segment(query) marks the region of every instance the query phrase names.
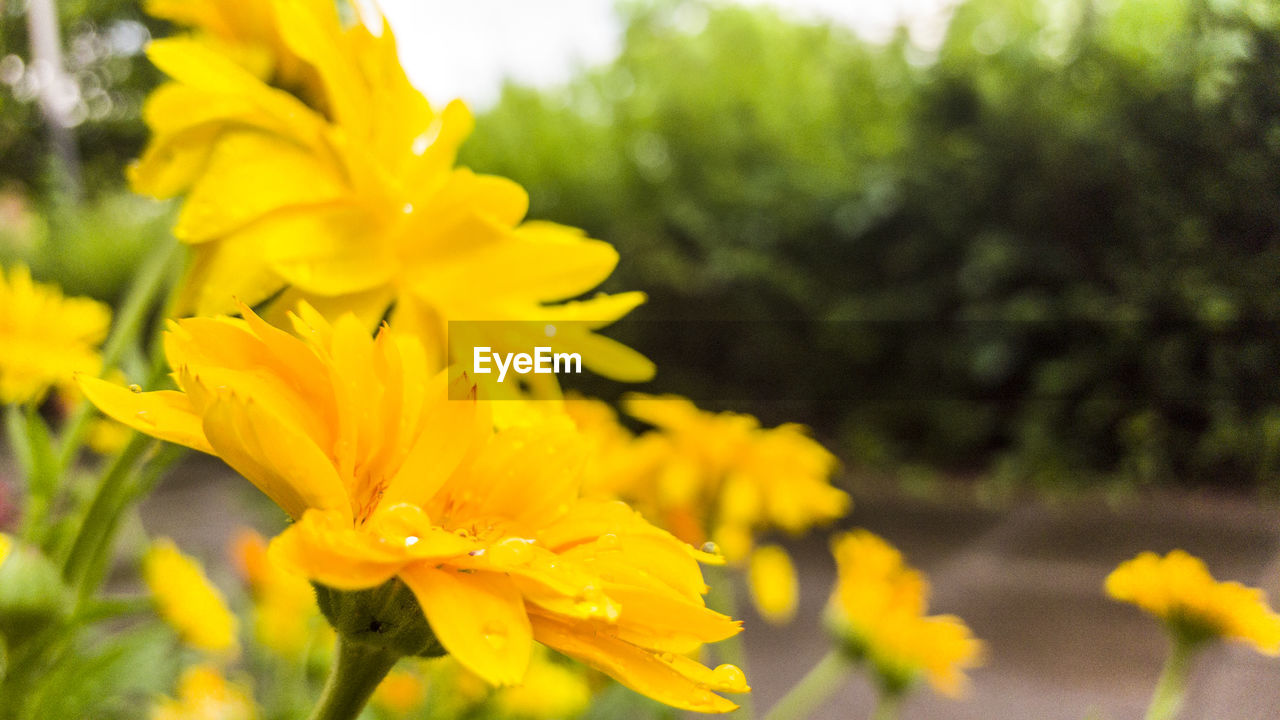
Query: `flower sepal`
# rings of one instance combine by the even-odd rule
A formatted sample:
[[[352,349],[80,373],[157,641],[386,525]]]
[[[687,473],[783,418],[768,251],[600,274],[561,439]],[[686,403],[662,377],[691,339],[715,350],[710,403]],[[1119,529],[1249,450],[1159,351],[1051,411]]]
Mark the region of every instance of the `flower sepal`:
[[[314,583],[318,606],[335,631],[344,639],[393,652],[398,655],[430,658],[444,656],[446,652],[430,627],[414,595],[403,582],[395,578],[377,587],[363,590],[345,591]]]

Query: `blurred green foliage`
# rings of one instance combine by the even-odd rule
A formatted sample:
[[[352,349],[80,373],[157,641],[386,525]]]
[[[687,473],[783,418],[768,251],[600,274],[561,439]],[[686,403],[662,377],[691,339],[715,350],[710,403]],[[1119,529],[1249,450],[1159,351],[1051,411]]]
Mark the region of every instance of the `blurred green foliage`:
[[[788,21],[770,11],[674,2],[631,7],[621,57],[552,92],[508,87],[465,147],[466,164],[515,178],[531,190],[534,215],[576,225],[616,244],[623,258],[610,289],[644,289],[652,298],[639,317],[746,319],[773,323],[771,331],[736,332],[722,323],[697,330],[715,335],[684,359],[701,373],[704,391],[679,387],[713,406],[717,394],[760,387],[732,358],[754,357],[801,406],[788,412],[844,439],[855,463],[890,466],[905,461],[949,469],[994,469],[1004,481],[1054,484],[1107,477],[1234,484],[1280,481],[1280,335],[1280,292],[1280,15],[1274,3],[1245,0],[970,0],[960,3],[940,48],[921,47],[905,31],[886,45],[868,44],[843,29]],[[661,358],[684,352],[670,324],[626,323],[629,341]],[[683,373],[660,365],[660,379]]]
[[[0,265],[22,260],[31,266],[37,278],[55,281],[72,294],[89,294],[109,301],[120,297],[145,250],[166,238],[171,217],[166,206],[130,194],[125,185],[123,168],[140,153],[148,134],[140,116],[143,100],[162,77],[141,52],[159,24],[142,13],[139,0],[59,0],[56,4],[61,34],[64,69],[70,81],[61,91],[68,106],[76,153],[81,164],[83,199],[67,193],[65,169],[58,167],[38,102],[43,74],[33,70],[25,1],[0,0]]]

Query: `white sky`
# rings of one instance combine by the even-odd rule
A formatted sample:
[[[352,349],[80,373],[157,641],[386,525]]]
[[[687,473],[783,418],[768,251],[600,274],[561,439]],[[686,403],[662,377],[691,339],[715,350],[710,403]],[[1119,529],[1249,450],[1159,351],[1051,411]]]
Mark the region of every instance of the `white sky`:
[[[577,68],[611,61],[619,51],[621,24],[609,0],[378,0],[396,31],[402,59],[412,79],[435,104],[460,96],[474,107],[484,107],[496,100],[504,78],[542,87],[565,83]],[[886,40],[899,24],[908,24],[915,44],[933,48],[940,42],[951,0],[736,0],[743,4],[774,6],[799,19],[829,19],[846,25],[872,42]]]

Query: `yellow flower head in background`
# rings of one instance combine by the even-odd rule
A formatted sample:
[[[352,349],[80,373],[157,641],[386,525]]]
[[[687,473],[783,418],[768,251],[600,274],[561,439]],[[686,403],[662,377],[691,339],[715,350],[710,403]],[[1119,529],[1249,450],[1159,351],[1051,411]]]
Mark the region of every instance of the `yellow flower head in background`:
[[[17,265],[7,269],[0,268],[0,403],[9,404],[40,402],[51,387],[69,382],[75,373],[98,373],[101,363],[98,347],[107,335],[111,318],[110,307],[95,300],[83,297],[65,297],[56,286],[33,282],[28,267]]]
[[[394,717],[403,717],[423,706],[427,698],[427,684],[421,675],[413,669],[393,669],[379,684],[370,700],[371,705]]]
[[[336,590],[367,590],[398,577],[413,592],[439,642],[454,658],[492,684],[509,685],[522,681],[535,640],[594,666],[640,692],[673,706],[704,711],[729,711],[736,706],[713,691],[746,692],[745,682],[736,667],[710,669],[683,655],[739,632],[740,624],[705,607],[699,559],[711,559],[650,524],[623,503],[579,500],[583,442],[567,419],[495,432],[485,403],[450,399],[446,374],[429,375],[420,342],[386,328],[373,339],[355,315],[345,315],[331,325],[305,305],[291,335],[269,325],[245,308],[245,320],[194,318],[176,322],[166,337],[167,356],[181,390],[139,393],[82,375],[85,394],[104,412],[145,433],[217,455],[259,487],[297,521],[271,543],[271,557],[301,576]]]
[[[12,538],[8,535],[4,533],[0,533],[0,566],[4,563],[12,549]]]
[[[545,653],[536,653],[530,665],[528,674],[521,685],[501,689],[495,693],[493,701],[503,717],[519,718],[525,720],[565,720],[582,714],[591,703],[591,689],[583,672],[552,661]]]
[[[1267,655],[1280,655],[1280,617],[1269,607],[1264,591],[1233,582],[1218,582],[1212,577],[1203,561],[1181,550],[1174,550],[1164,557],[1151,552],[1145,552],[1119,565],[1106,579],[1105,587],[1109,596],[1119,601],[1131,603],[1161,619],[1177,637],[1192,643],[1217,637],[1243,641]]]
[[[746,560],[758,532],[774,528],[797,534],[845,515],[850,505],[847,494],[829,484],[836,458],[794,423],[764,430],[749,414],[703,412],[683,397],[630,394],[623,401],[625,412],[657,428],[630,442],[606,441],[605,455],[613,454],[589,479],[592,493],[616,495],[634,503],[641,511],[693,545],[714,540],[732,564]],[[608,427],[608,417],[577,411],[576,417],[588,433],[598,437],[618,431]]]
[[[524,220],[529,200],[519,184],[454,166],[457,150],[473,126],[472,116],[459,101],[437,112],[409,82],[399,62],[393,32],[369,2],[355,4],[362,21],[345,28],[332,0],[271,0],[254,4],[270,31],[253,33],[280,37],[276,57],[292,57],[318,79],[317,88],[297,94],[269,84],[221,48],[195,36],[152,42],[148,57],[173,80],[154,92],[144,110],[152,141],[129,175],[135,191],[160,198],[186,194],[174,234],[194,251],[180,313],[206,315],[234,311],[236,298],[252,306],[273,297],[273,308],[289,310],[304,298],[329,319],[353,311],[372,328],[392,305],[399,331],[421,335],[437,369],[448,363],[447,321],[517,321],[526,325],[474,326],[465,340],[454,338],[454,346],[488,345],[498,352],[527,352],[537,344],[580,355],[584,366],[618,380],[647,380],[653,373],[653,363],[629,348],[594,333],[643,302],[643,294],[635,292],[551,305],[589,292],[611,273],[619,257],[613,247],[572,228]],[[557,325],[554,340],[542,332],[545,322]],[[201,0],[196,5],[207,9],[230,4]]]
[[[260,645],[280,656],[296,660],[304,658],[312,649],[326,649],[333,639],[333,632],[321,615],[317,606],[314,589],[305,579],[282,569],[272,561],[267,551],[267,541],[253,530],[242,530],[235,537],[232,548],[233,559],[248,585],[253,604],[253,623],[254,637]]]
[[[778,545],[764,545],[753,551],[748,567],[748,581],[753,603],[764,619],[774,624],[785,624],[794,618],[799,600],[799,589],[796,571],[789,554]]]
[[[201,566],[196,560],[182,554],[172,542],[165,538],[153,542],[144,557],[142,570],[143,578],[154,599],[161,617],[178,631],[184,642],[198,649],[219,654],[234,652],[238,648],[236,618],[230,611],[220,591],[210,583]]]
[[[249,691],[228,681],[218,669],[207,665],[199,665],[187,669],[179,679],[177,698],[164,698],[152,707],[149,716],[150,720],[254,720],[257,716],[256,708]]]
[[[897,692],[902,691],[924,676],[938,692],[955,697],[963,691],[965,682],[964,669],[981,663],[982,645],[958,617],[926,615],[928,587],[925,578],[916,570],[906,565],[900,552],[878,536],[862,529],[836,536],[832,545],[837,564],[838,580],[830,602],[829,613],[833,627],[850,653],[869,664],[883,686]]]

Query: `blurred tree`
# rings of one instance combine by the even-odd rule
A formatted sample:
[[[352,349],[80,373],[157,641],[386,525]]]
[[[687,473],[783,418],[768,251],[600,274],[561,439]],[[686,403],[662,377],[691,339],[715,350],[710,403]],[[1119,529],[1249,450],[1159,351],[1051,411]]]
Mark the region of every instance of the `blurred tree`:
[[[848,438],[857,462],[929,461],[950,468],[997,467],[1017,478],[1048,482],[1103,475],[1232,483],[1277,479],[1280,457],[1280,340],[1273,331],[1280,309],[1280,17],[1273,3],[1250,0],[968,0],[959,4],[941,47],[920,47],[905,30],[884,46],[867,44],[843,29],[787,21],[773,12],[678,1],[630,5],[624,47],[615,64],[587,72],[567,87],[542,93],[510,86],[466,147],[464,160],[479,169],[508,175],[530,187],[535,215],[579,225],[617,244],[624,258],[613,283],[652,293],[642,318],[749,318],[760,323],[707,325],[685,332],[670,324],[634,322],[621,331],[660,361],[660,382],[710,402],[759,394],[764,383],[781,384],[809,421]]]

